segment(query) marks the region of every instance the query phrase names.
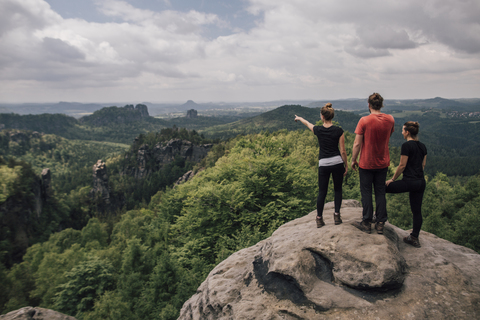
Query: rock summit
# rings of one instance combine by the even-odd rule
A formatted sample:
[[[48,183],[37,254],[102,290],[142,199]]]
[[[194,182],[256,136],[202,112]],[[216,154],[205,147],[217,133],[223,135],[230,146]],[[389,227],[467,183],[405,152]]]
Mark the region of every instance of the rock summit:
[[[420,233],[421,249],[406,244],[401,240],[410,233],[387,223],[383,235],[377,234],[373,227],[371,235],[362,232],[350,224],[353,220],[361,220],[362,210],[358,201],[346,199],[341,208],[343,224],[333,225],[333,203],[326,204],[324,212],[325,227],[317,228],[315,222],[316,210],[305,216],[284,224],[268,238],[251,247],[238,251],[215,267],[193,295],[183,306],[179,319],[478,319],[480,315],[480,255],[473,250],[451,243],[425,231]]]

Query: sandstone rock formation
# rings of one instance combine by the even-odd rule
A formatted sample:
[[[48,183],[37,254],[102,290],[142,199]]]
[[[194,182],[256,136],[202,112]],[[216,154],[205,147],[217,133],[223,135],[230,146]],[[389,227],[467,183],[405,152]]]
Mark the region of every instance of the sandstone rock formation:
[[[191,110],[187,110],[186,118],[197,118],[198,116],[198,114],[197,110],[193,109],[189,109]]]
[[[52,193],[51,184],[51,172],[49,168],[44,168],[41,173],[42,187],[42,196],[44,201],[47,201],[50,196],[51,198]]]
[[[410,233],[387,223],[384,235],[363,233],[349,223],[361,218],[361,208],[356,200],[343,201],[342,212],[343,224],[333,225],[333,203],[326,205],[324,215],[326,226],[317,229],[314,222],[316,211],[283,225],[268,238],[249,248],[236,252],[213,269],[194,295],[183,306],[179,319],[479,319],[480,313],[480,255],[472,250],[452,243],[422,231],[420,235],[421,248],[414,248],[401,240]]]
[[[123,174],[131,175],[137,178],[143,178],[154,171],[159,170],[164,166],[172,162],[178,156],[187,161],[198,162],[205,157],[212,147],[212,144],[195,145],[189,141],[180,139],[172,139],[165,143],[158,143],[152,148],[146,144],[141,145],[138,149],[137,154],[127,154],[125,158],[136,157],[134,166],[130,165],[123,169]],[[149,167],[147,164],[151,163],[153,161],[155,165]]]
[[[96,164],[93,167],[93,175],[92,173],[93,181],[93,187],[90,192],[90,194],[93,198],[95,196],[102,199],[103,203],[110,204],[110,191],[108,185],[108,176],[106,164],[102,160],[98,160]]]
[[[76,318],[48,309],[38,307],[32,308],[34,307],[25,307],[20,309],[10,312],[4,315],[0,315],[0,320],[76,320]]]
[[[118,209],[122,207],[125,203],[125,198],[123,194],[115,193],[111,192],[109,185],[109,180],[106,163],[99,159],[92,169],[93,186],[89,194],[91,199],[93,200],[99,213],[103,214],[107,212],[113,212]]]
[[[191,179],[195,176],[195,174],[193,170],[190,170],[187,172],[181,177],[176,181],[173,187],[174,188],[178,185],[183,183]]]
[[[5,235],[10,239],[12,248],[12,262],[20,262],[22,257],[29,245],[29,241],[35,233],[34,228],[35,223],[42,215],[45,206],[51,194],[51,184],[50,169],[43,169],[41,178],[34,173],[29,177],[30,182],[28,188],[28,192],[24,196],[14,195],[10,196],[2,203],[0,203],[0,229],[9,231]]]
[[[84,123],[88,124],[92,126],[106,126],[118,124],[126,124],[139,121],[142,121],[150,118],[147,106],[142,104],[138,104],[134,107],[133,105],[126,105],[123,107],[109,107],[103,108],[94,112],[93,114],[81,117],[79,120],[80,123]]]

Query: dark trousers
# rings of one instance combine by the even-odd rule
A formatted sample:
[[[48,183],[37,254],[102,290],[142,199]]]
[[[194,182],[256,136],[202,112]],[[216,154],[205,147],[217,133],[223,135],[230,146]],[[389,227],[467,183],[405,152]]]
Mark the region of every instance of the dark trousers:
[[[389,184],[386,188],[386,193],[400,193],[409,192],[409,197],[411,210],[413,215],[413,229],[411,235],[418,238],[421,227],[423,221],[422,216],[421,209],[426,183],[424,179],[419,180],[403,180],[395,181]]]
[[[317,199],[317,216],[323,217],[324,204],[328,189],[328,185],[330,177],[332,174],[334,189],[334,204],[336,213],[340,213],[340,209],[342,200],[342,191],[343,175],[345,171],[344,163],[331,166],[320,166],[318,169],[318,179],[319,193]]]
[[[376,211],[376,222],[386,222],[387,218],[385,190],[385,184],[387,172],[387,168],[379,169],[365,169],[359,168],[361,198],[363,207],[363,221],[367,222],[371,222],[373,217],[372,184],[373,186],[375,195]]]

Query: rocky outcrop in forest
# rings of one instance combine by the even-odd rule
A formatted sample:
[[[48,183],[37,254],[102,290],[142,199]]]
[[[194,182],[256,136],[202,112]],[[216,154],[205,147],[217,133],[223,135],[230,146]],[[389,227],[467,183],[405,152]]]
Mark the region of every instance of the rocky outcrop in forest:
[[[96,196],[103,202],[107,205],[111,204],[110,203],[110,190],[108,184],[108,176],[106,164],[102,160],[98,160],[96,164],[95,163],[92,169],[93,173],[92,175],[93,179],[93,187],[90,192],[90,196],[92,197]]]
[[[102,160],[98,160],[96,164],[93,165],[92,171],[92,182],[93,188],[91,189],[89,194],[95,205],[98,212],[102,214],[108,212],[112,212],[120,208],[124,205],[125,200],[124,196],[119,194],[113,195],[110,189],[109,184],[109,178],[106,164]]]
[[[47,168],[42,171],[41,178],[33,173],[26,170],[22,173],[23,177],[19,180],[25,181],[26,185],[18,187],[19,191],[9,196],[4,202],[0,204],[0,230],[11,230],[6,234],[2,234],[1,240],[8,239],[12,248],[11,262],[19,262],[29,245],[30,240],[35,232],[35,225],[42,215],[43,208],[51,196],[51,171]]]
[[[112,124],[124,124],[139,121],[150,118],[148,111],[148,107],[142,104],[138,104],[134,107],[133,105],[126,105],[123,107],[118,107],[114,106],[100,109],[96,111],[92,114],[81,118],[79,120],[80,123],[84,123],[93,126],[108,126]]]
[[[158,143],[152,148],[147,144],[142,144],[138,149],[136,153],[127,153],[125,157],[127,164],[124,168],[122,174],[133,176],[137,178],[143,178],[155,171],[159,170],[164,166],[174,161],[176,157],[180,157],[187,161],[194,162],[198,162],[204,158],[213,146],[213,144],[209,144],[195,145],[189,141],[180,139],[172,139],[167,142],[163,142]]]
[[[326,205],[324,216],[327,225],[317,230],[315,223],[316,211],[283,225],[268,238],[251,247],[236,252],[213,269],[194,295],[184,304],[178,319],[479,319],[480,313],[480,255],[472,250],[452,243],[422,231],[420,235],[421,248],[416,248],[404,243],[401,239],[410,233],[387,223],[384,235],[363,233],[349,223],[361,219],[362,210],[358,201],[346,200],[342,206],[343,224],[333,225],[333,203]]]
[[[25,307],[20,309],[10,312],[4,315],[0,315],[0,320],[76,320],[76,318],[48,309],[37,307]]]
[[[186,118],[197,118],[198,116],[198,114],[197,110],[193,109],[189,109],[191,110],[187,110]]]

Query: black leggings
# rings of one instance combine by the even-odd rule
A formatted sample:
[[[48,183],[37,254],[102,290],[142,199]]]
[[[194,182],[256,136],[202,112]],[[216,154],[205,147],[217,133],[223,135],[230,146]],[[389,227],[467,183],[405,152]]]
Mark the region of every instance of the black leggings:
[[[422,216],[421,209],[426,183],[424,179],[419,180],[403,180],[395,181],[389,184],[386,188],[386,193],[400,193],[409,192],[410,205],[413,216],[413,229],[411,235],[418,238],[421,227],[423,221]]]
[[[330,176],[332,173],[334,188],[334,204],[336,213],[340,213],[340,209],[342,200],[342,191],[343,175],[345,171],[345,168],[343,163],[331,166],[320,166],[318,169],[318,179],[319,193],[317,199],[317,216],[322,217],[323,215],[324,204],[328,189],[328,185]]]

